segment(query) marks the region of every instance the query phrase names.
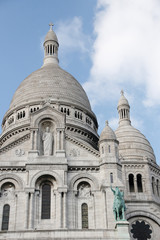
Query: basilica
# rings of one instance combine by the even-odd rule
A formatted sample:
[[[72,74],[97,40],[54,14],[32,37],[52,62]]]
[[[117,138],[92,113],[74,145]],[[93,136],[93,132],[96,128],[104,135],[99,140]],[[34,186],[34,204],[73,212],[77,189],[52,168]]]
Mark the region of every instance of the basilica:
[[[59,44],[58,39],[50,23],[50,28],[44,40],[44,59],[43,66],[24,79],[15,92],[8,110],[3,118],[0,140],[0,240],[54,240],[81,240],[130,240],[159,240],[160,222],[160,168],[157,164],[153,150],[149,142],[141,132],[133,127],[130,118],[130,105],[122,90],[117,107],[117,117],[119,114],[119,125],[116,131],[112,130],[107,120],[105,127],[99,137],[97,119],[91,108],[87,95],[81,85],[74,77],[59,66],[58,53]],[[123,211],[117,203],[119,213],[114,208],[117,191],[123,200]]]

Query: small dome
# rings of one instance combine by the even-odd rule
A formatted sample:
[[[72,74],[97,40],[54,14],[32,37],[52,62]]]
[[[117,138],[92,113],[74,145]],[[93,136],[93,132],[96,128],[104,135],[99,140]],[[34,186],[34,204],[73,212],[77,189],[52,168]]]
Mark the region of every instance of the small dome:
[[[122,90],[121,92],[121,96],[118,103],[118,107],[120,107],[122,105],[128,105],[129,107],[129,105],[128,101],[124,95],[124,91]]]
[[[116,136],[114,132],[110,127],[108,124],[108,121],[106,121],[106,125],[104,129],[103,129],[101,134],[100,137],[100,141],[107,140],[117,140]]]
[[[146,157],[154,161],[155,161],[155,156],[152,148],[149,142],[146,138],[141,132],[130,125],[126,125],[124,126],[119,126],[117,130],[115,131],[117,138],[117,139],[119,142],[119,152],[122,157],[129,159],[141,159],[145,157]]]
[[[58,39],[55,33],[52,28],[53,24],[50,24],[50,29],[46,35],[45,38],[44,43],[47,41],[54,41],[58,43]]]

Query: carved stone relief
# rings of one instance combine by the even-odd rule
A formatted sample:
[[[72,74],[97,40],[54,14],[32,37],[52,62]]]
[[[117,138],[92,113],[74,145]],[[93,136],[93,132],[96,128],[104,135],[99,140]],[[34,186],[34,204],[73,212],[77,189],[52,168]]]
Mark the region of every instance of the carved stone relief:
[[[16,149],[15,152],[15,154],[19,157],[25,154],[25,151],[21,149]]]
[[[2,187],[1,192],[2,196],[7,197],[13,195],[14,195],[14,193],[15,187],[13,183],[5,183]]]
[[[78,187],[78,196],[81,197],[85,197],[86,198],[91,196],[91,189],[90,185],[86,182],[82,182],[84,183],[80,183]]]
[[[80,150],[76,149],[72,149],[71,148],[70,153],[69,155],[72,157],[75,157],[80,156]]]

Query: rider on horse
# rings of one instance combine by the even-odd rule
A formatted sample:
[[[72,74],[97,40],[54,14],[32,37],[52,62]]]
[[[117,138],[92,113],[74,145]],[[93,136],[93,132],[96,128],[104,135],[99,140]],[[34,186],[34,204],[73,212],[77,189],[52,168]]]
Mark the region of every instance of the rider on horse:
[[[114,191],[112,188],[112,187],[111,185],[111,189],[114,194],[114,199],[113,210],[116,222],[117,221],[125,221],[126,219],[125,220],[125,215],[124,213],[126,209],[124,199],[124,193],[120,191],[118,187],[116,187]]]

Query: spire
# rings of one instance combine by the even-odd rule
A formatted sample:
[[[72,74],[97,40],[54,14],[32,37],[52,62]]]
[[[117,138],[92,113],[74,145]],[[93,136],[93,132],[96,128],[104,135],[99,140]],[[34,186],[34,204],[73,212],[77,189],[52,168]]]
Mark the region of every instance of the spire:
[[[126,99],[124,95],[124,91],[122,89],[121,91],[121,95],[120,100],[119,100],[117,109],[119,114],[119,123],[120,127],[122,125],[131,125],[130,116],[130,106],[127,99]]]
[[[50,26],[50,30],[53,31],[53,28],[54,24],[52,22],[48,25]]]
[[[124,96],[124,92],[122,88],[121,92],[121,96]]]
[[[54,31],[53,32],[53,28],[54,24],[52,22],[49,24],[50,28],[47,34],[46,35],[43,46],[44,46],[44,65],[49,64],[58,64],[59,60],[58,59],[58,49],[59,45],[57,37]]]

